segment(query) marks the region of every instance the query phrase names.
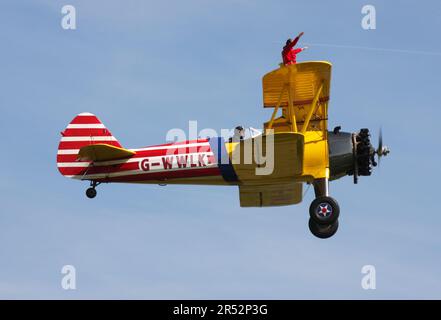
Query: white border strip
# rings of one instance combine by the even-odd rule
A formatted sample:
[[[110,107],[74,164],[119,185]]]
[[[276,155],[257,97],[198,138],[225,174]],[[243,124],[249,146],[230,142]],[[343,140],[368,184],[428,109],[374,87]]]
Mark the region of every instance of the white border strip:
[[[108,166],[127,163],[131,163],[140,162],[147,159],[152,163],[158,162],[162,162],[162,158],[166,157],[189,156],[193,155],[197,157],[200,155],[203,155],[207,157],[214,156],[213,152],[203,152],[199,153],[188,153],[167,155],[159,156],[143,157],[124,159],[118,160],[104,161],[92,163],[94,167]],[[87,166],[93,162],[85,161],[80,161],[76,162],[58,162],[57,165],[59,167],[89,167]],[[173,157],[173,164],[175,160]],[[166,170],[172,170],[170,169],[163,169]]]
[[[190,147],[203,146],[209,146],[209,145],[208,141],[207,143],[196,143],[184,145],[172,145],[166,146],[150,147],[135,149],[129,149],[127,150],[135,152],[140,151],[161,150],[168,149],[177,149]],[[57,153],[57,154],[61,155],[78,154],[79,150],[80,149],[59,149]]]
[[[69,124],[67,127],[67,129],[98,129],[103,128],[103,129],[107,128],[103,125],[105,124],[99,123],[101,124]]]
[[[71,142],[90,141],[117,141],[115,137],[111,136],[75,136],[73,137],[63,137],[61,138],[61,142]]]
[[[75,154],[74,155],[78,154],[79,150],[80,149],[59,149],[57,153],[59,155],[71,155]]]
[[[155,146],[143,148],[135,149],[127,149],[135,152],[140,151],[158,150],[169,149],[173,149],[184,148],[200,146],[209,146],[209,143],[207,142],[201,142],[201,143],[181,144],[175,144],[164,146]]]
[[[58,168],[73,167],[90,167],[88,166],[92,163],[90,162],[58,162],[57,165]]]

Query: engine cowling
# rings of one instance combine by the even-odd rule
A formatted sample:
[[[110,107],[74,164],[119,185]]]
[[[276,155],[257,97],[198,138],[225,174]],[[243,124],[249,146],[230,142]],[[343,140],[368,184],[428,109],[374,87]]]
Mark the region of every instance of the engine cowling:
[[[330,179],[333,180],[337,179],[346,175],[350,175],[354,176],[354,183],[357,183],[358,176],[368,176],[372,174],[372,168],[378,165],[375,159],[375,154],[378,153],[371,143],[369,129],[363,128],[358,133],[340,132],[338,129],[328,133],[329,156],[330,166]],[[384,150],[389,150],[385,147],[380,147]],[[383,155],[388,154],[383,151]]]

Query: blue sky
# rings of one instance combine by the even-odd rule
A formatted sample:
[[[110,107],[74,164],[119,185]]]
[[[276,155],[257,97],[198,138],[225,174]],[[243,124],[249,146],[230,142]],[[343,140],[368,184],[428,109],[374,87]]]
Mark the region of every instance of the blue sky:
[[[438,103],[441,46],[439,40],[441,5],[438,1],[224,1],[46,1],[3,1],[0,12],[1,65],[0,82],[0,127],[3,137],[0,190],[0,298],[147,298],[151,299],[270,298],[370,299],[377,298],[441,298],[441,247],[438,197],[441,153],[438,124],[441,114]],[[189,120],[197,120],[200,128],[231,128],[239,124],[260,128],[271,112],[262,108],[261,77],[278,66],[282,43],[302,30],[306,33],[300,44],[310,44],[310,49],[299,55],[298,60],[330,60],[333,64],[329,126],[342,125],[343,130],[352,131],[367,127],[376,132],[382,125],[385,141],[393,150],[371,177],[362,177],[356,187],[349,176],[331,184],[331,193],[339,202],[342,209],[338,234],[324,242],[308,233],[308,208],[314,194],[310,189],[301,205],[276,208],[240,208],[237,187],[100,185],[97,198],[91,201],[83,195],[88,184],[63,178],[56,169],[55,158],[60,133],[77,112],[95,112],[125,147],[139,147],[163,142],[170,128],[187,128]],[[377,267],[377,289],[368,291],[361,289],[361,267],[369,263]],[[362,5],[376,5],[378,29],[367,31],[360,27]],[[62,5],[73,4],[77,11],[77,30],[67,31],[60,27]],[[62,265],[75,265],[77,273],[77,290],[65,291],[60,287]]]

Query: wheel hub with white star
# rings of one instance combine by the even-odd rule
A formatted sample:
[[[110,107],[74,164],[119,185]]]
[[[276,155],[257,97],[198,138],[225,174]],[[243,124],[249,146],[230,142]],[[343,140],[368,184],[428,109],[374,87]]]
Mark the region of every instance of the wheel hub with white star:
[[[320,217],[326,218],[332,215],[333,209],[332,211],[332,206],[328,203],[320,203],[317,208],[316,211],[317,215]]]

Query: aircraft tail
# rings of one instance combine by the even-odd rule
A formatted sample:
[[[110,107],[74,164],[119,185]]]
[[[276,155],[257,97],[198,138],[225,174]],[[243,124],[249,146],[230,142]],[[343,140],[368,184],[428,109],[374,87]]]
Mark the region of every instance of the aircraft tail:
[[[91,161],[84,161],[78,158],[80,148],[87,146],[98,144],[105,144],[119,148],[123,148],[118,141],[97,117],[90,113],[80,113],[71,121],[65,130],[61,132],[62,136],[58,147],[57,158],[57,167],[62,175],[70,177],[77,175],[83,174],[89,165]]]

